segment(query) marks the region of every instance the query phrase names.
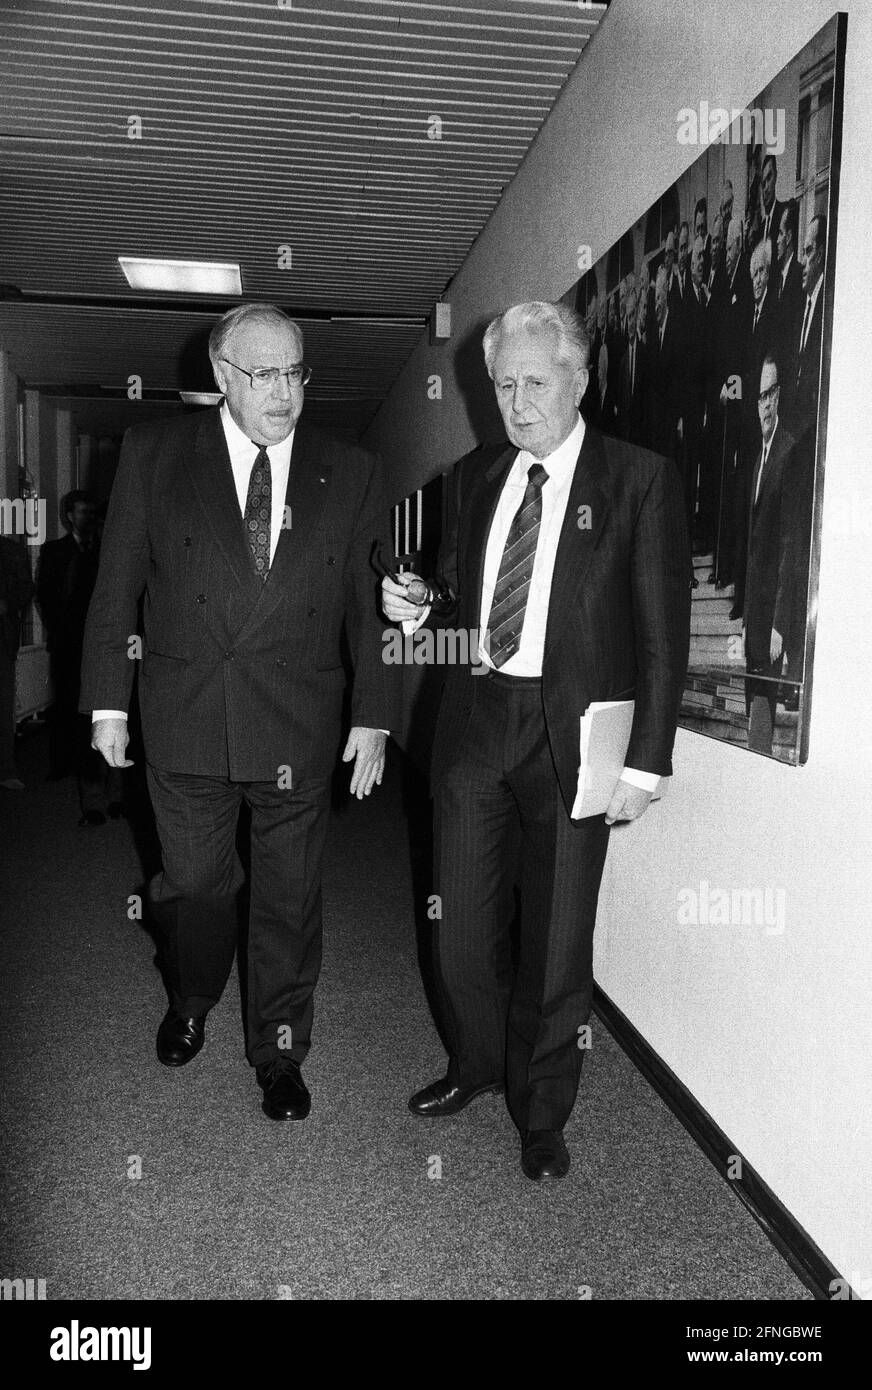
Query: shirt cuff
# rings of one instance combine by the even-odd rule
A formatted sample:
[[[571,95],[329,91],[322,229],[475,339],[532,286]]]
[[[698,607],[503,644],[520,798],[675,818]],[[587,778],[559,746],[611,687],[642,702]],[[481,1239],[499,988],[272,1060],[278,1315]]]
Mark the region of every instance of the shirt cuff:
[[[126,711],[107,709],[92,710],[92,723],[102,719],[115,718],[119,718],[127,720],[128,716]]]
[[[621,775],[621,779],[635,786],[653,793],[657,789],[660,779],[659,775],[648,772],[627,767],[623,768]]]
[[[419,618],[406,620],[402,621],[402,630],[405,635],[412,635],[419,629],[429,616],[432,605],[427,605]]]

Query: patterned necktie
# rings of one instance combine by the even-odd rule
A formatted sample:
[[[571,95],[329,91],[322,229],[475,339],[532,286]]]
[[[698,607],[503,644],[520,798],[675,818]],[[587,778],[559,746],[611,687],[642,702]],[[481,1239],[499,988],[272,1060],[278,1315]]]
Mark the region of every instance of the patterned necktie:
[[[244,514],[245,531],[258,573],[264,581],[270,569],[271,530],[271,474],[270,463],[266,448],[261,445],[251,471]]]
[[[490,659],[498,669],[517,652],[520,643],[539,534],[542,508],[541,489],[549,475],[540,463],[534,463],[528,471],[528,482],[523,499],[511,523],[503,552],[489,616]]]

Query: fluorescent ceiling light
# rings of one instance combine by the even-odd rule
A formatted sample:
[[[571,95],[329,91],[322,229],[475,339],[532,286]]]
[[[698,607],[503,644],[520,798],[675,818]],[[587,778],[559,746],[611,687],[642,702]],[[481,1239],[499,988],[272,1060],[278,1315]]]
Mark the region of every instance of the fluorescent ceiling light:
[[[202,405],[209,406],[217,404],[223,400],[222,393],[187,391],[180,391],[179,394],[182,401],[188,405]]]
[[[242,294],[240,267],[235,263],[226,263],[119,256],[118,260],[130,287],[137,289],[230,296]]]

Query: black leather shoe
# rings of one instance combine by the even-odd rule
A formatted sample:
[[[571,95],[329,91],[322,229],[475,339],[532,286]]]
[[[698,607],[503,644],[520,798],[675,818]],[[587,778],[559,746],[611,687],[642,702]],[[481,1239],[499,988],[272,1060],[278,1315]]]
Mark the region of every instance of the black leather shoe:
[[[205,1035],[205,1017],[194,1017],[182,1018],[170,1007],[161,1024],[157,1036],[157,1052],[160,1062],[167,1066],[176,1067],[185,1065],[202,1049]]]
[[[536,1182],[546,1178],[562,1178],[567,1175],[570,1165],[570,1159],[561,1131],[543,1130],[532,1130],[525,1133],[522,1144],[522,1167],[526,1176]]]
[[[492,1083],[466,1088],[460,1086],[447,1077],[437,1081],[417,1092],[409,1099],[408,1106],[412,1113],[419,1117],[432,1118],[452,1116],[460,1112],[476,1097],[487,1092],[503,1092],[503,1083]]]
[[[262,1108],[268,1118],[279,1121],[297,1121],[305,1119],[309,1115],[311,1107],[311,1096],[303,1081],[299,1063],[290,1058],[277,1057],[270,1062],[257,1066],[256,1071],[258,1082],[264,1093]]]

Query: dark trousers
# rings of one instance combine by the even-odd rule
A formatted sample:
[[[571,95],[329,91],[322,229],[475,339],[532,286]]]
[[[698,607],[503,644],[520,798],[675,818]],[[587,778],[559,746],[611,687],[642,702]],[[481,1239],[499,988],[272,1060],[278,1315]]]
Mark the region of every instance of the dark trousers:
[[[0,633],[0,778],[14,778],[16,774],[14,751],[16,694],[15,683],[15,667],[16,657],[6,647],[2,633]]]
[[[509,1109],[519,1129],[562,1129],[573,1109],[583,1060],[579,1031],[590,1017],[593,988],[592,949],[596,907],[610,830],[601,815],[572,823],[561,796],[546,732],[540,682],[496,674],[479,677],[473,712],[455,763],[436,788],[436,867],[443,912],[437,935],[437,966],[452,1046],[451,1072],[464,1087],[505,1081]],[[514,970],[509,953],[514,885],[520,888],[520,945]]]
[[[164,934],[172,1003],[183,1016],[203,1014],[220,999],[231,969],[237,940],[237,895],[244,877],[236,850],[237,823],[243,800],[251,810],[250,906],[248,942],[248,1057],[253,1066],[283,1054],[301,1063],[309,1051],[313,1013],[313,995],[320,968],[322,947],[321,864],[329,810],[329,779],[323,778],[281,789],[276,782],[242,782],[162,771],[148,765],[147,778],[162,850],[163,872],[149,885],[152,910]]]

